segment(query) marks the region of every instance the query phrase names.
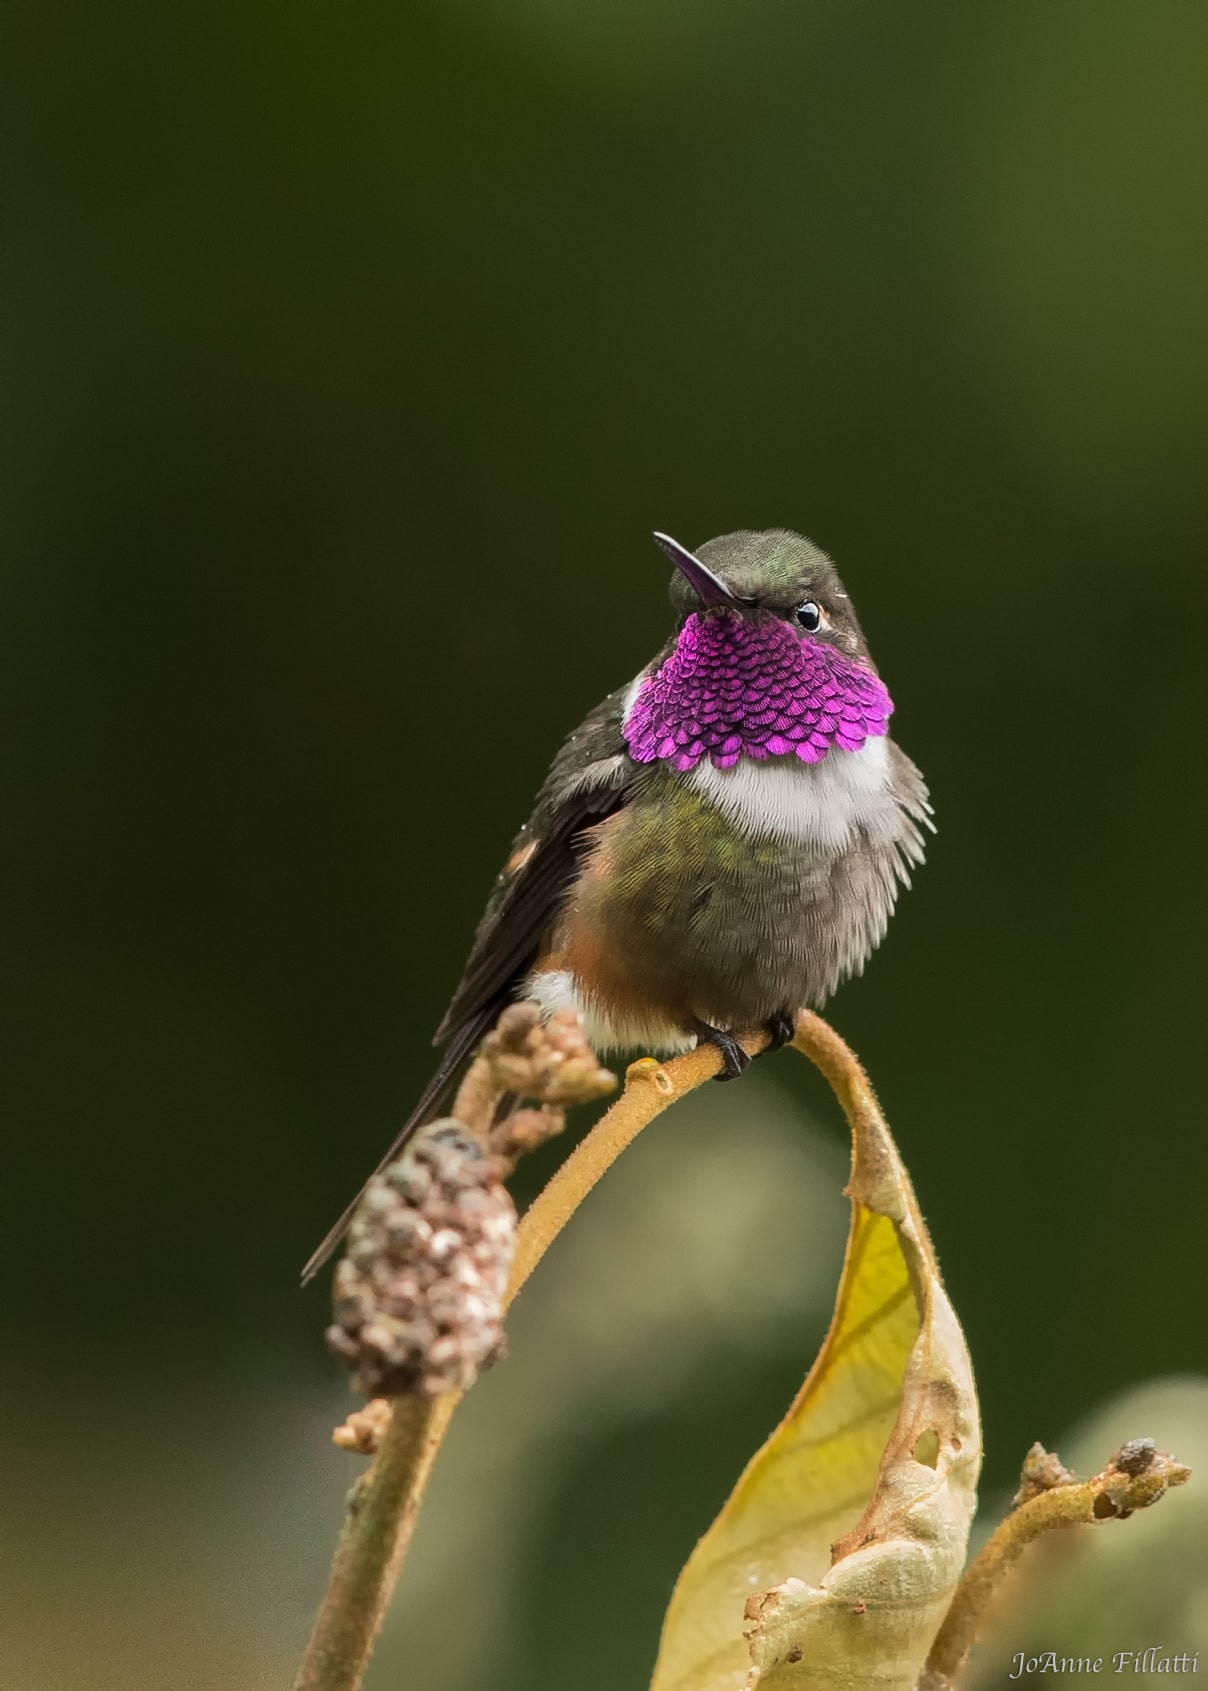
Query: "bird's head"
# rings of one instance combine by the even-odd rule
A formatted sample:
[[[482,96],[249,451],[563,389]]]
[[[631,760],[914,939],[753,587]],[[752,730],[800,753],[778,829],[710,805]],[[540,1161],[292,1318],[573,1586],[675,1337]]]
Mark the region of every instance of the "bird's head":
[[[830,559],[808,539],[786,530],[741,531],[709,541],[694,554],[663,533],[654,537],[676,565],[670,596],[679,618],[674,647],[661,664],[643,678],[623,727],[631,756],[638,762],[668,760],[685,772],[706,757],[717,767],[728,768],[745,756],[757,760],[793,756],[806,763],[817,762],[831,750],[858,751],[869,737],[885,734],[893,704],[872,663],[855,612]]]

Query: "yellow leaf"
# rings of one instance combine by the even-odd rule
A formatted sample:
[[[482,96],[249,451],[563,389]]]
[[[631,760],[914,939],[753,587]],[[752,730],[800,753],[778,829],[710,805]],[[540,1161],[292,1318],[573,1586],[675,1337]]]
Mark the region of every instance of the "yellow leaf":
[[[964,1564],[981,1454],[977,1406],[969,1358],[905,1170],[866,1078],[852,1054],[825,1021],[802,1013],[795,1043],[827,1075],[853,1127],[852,1224],[833,1320],[821,1351],[788,1415],[751,1462],[680,1576],[667,1614],[651,1691],[858,1691],[913,1691]]]

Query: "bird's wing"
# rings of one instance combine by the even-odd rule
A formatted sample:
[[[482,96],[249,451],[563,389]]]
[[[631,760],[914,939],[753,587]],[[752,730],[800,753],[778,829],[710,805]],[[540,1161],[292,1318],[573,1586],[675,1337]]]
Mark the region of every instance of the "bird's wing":
[[[573,880],[587,830],[620,807],[637,767],[628,756],[620,731],[624,689],[595,711],[561,751],[537,799],[532,820],[517,834],[509,859],[497,880],[456,991],[435,1036],[436,1044],[455,1040],[460,1030],[489,1006],[494,1010],[506,1000],[517,980],[528,969]]]
[[[563,745],[536,800],[533,816],[517,836],[507,863],[497,879],[458,986],[434,1039],[445,1047],[435,1072],[370,1180],[391,1162],[418,1128],[434,1117],[465,1059],[489,1029],[538,954],[540,944],[573,881],[586,830],[621,806],[630,780],[640,772],[626,751],[622,728],[627,687],[610,695]],[[338,1246],[360,1201],[363,1187],[309,1260],[303,1272],[304,1285]]]

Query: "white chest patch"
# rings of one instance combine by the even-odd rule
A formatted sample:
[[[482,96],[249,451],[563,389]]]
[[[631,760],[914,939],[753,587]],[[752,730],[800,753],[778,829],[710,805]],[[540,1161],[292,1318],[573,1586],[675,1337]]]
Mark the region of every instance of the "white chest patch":
[[[538,1005],[543,1018],[568,1007],[578,1013],[588,1042],[597,1053],[636,1049],[663,1054],[673,1054],[692,1049],[697,1042],[695,1033],[686,1033],[652,1008],[619,1020],[602,1009],[570,971],[559,970],[533,973],[527,978],[520,996]]]
[[[792,756],[757,761],[744,757],[728,769],[719,769],[706,759],[699,763],[686,779],[701,797],[719,809],[750,838],[772,838],[791,845],[815,845],[827,851],[842,851],[862,826],[877,839],[901,827],[900,809],[891,787],[888,741],[882,736],[868,738],[861,750],[849,753],[833,747],[819,763],[809,765]]]

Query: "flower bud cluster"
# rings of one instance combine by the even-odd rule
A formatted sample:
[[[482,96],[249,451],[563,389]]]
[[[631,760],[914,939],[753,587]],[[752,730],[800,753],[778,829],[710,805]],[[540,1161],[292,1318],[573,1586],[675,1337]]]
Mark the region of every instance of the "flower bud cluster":
[[[543,1022],[535,1004],[518,1002],[505,1010],[484,1043],[483,1054],[500,1089],[556,1107],[582,1103],[603,1096],[616,1086],[616,1077],[602,1066],[586,1039],[577,1012],[570,1010],[557,1011]]]
[[[355,1372],[360,1389],[372,1397],[421,1392],[432,1395],[468,1387],[503,1352],[502,1301],[514,1248],[516,1211],[501,1181],[501,1163],[452,1119],[430,1123],[370,1186],[350,1228],[348,1249],[335,1274],[334,1324],[328,1331],[328,1346]]]

